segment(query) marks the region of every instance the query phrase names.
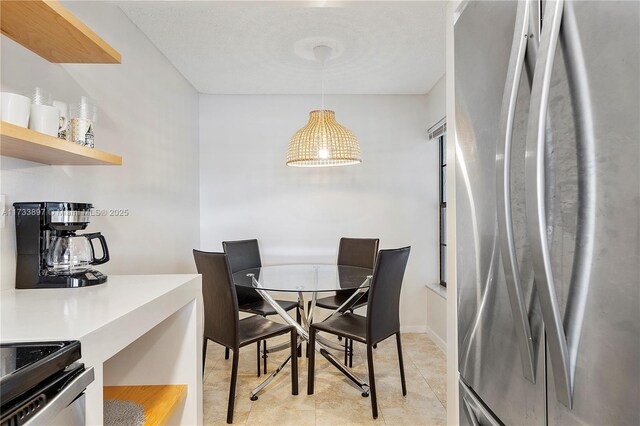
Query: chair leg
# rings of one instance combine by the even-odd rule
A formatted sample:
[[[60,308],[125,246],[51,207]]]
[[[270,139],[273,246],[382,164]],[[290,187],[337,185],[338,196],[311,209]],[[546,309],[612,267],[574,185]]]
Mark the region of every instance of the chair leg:
[[[267,349],[267,344],[266,340],[263,340],[263,359],[264,371],[263,369],[264,374],[267,374],[267,360],[268,356]]]
[[[229,358],[230,353],[229,352],[229,348],[225,348],[225,360],[228,360]]]
[[[202,364],[203,362],[203,377],[204,375],[206,362],[207,344],[208,340],[209,339],[205,338],[203,340],[203,353],[202,355],[203,359]]]
[[[353,366],[353,339],[350,339],[349,344],[349,367],[352,368]]]
[[[298,395],[298,362],[297,355],[298,349],[297,342],[297,332],[295,328],[292,328],[291,333],[291,379],[292,395]]]
[[[369,389],[371,401],[372,411],[372,415],[375,420],[378,416],[377,398],[376,394],[375,379],[373,357],[373,349],[371,344],[367,343],[367,357],[368,367],[369,385],[370,389]]]
[[[260,377],[261,375],[261,353],[260,348],[261,350],[261,345],[260,341],[257,341],[256,344],[256,349],[257,371],[257,377]]]
[[[233,423],[235,395],[237,379],[239,359],[239,348],[235,347],[233,351],[232,371],[231,378],[228,403],[227,420],[228,425]]]
[[[344,365],[347,366],[348,366],[348,358],[349,344],[349,340],[350,339],[346,338],[344,340]]]
[[[312,326],[309,330],[309,342],[306,348],[311,348],[309,352],[308,369],[308,389],[307,394],[310,395],[314,394],[314,384],[315,362],[315,352],[316,352],[313,348],[315,348],[316,335],[316,331]]]
[[[296,320],[298,324],[302,324],[301,321],[302,321],[301,316],[300,306],[299,305],[296,309]],[[298,347],[296,341],[297,351],[297,357],[301,357],[302,355],[302,342]]]
[[[404,369],[402,349],[401,340],[401,336],[399,332],[396,335],[397,346],[399,365],[401,378],[402,392],[405,397],[407,393],[406,389],[406,385]]]

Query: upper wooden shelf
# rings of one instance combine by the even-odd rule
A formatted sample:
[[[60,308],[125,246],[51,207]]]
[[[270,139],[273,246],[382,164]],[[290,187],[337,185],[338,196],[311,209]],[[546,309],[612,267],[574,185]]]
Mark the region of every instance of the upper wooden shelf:
[[[131,401],[143,407],[146,418],[144,425],[164,425],[168,423],[174,411],[178,409],[185,397],[187,392],[187,385],[147,385],[143,386],[104,386],[104,400],[126,400]]]
[[[123,160],[120,156],[80,145],[2,121],[0,125],[0,155],[6,156],[53,165],[121,165]]]
[[[121,63],[121,55],[112,47],[65,8],[57,1],[29,0],[0,0],[0,29],[2,33],[32,51],[51,62],[58,63]]]

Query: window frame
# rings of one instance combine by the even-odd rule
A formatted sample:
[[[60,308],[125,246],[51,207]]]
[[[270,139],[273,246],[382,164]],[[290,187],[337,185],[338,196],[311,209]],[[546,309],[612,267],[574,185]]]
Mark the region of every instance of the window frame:
[[[438,190],[439,194],[438,201],[438,232],[439,254],[439,284],[443,287],[447,288],[446,271],[446,251],[447,247],[446,230],[446,214],[447,210],[446,177],[447,166],[446,159],[446,132],[437,136],[438,150],[438,178],[439,186]]]
[[[439,285],[446,290],[447,284],[446,274],[447,252],[446,218],[447,214],[446,172],[447,170],[446,153],[447,140],[446,133],[447,129],[446,122],[446,117],[444,117],[428,129],[428,134],[429,140],[434,140],[438,145],[438,248],[439,270]]]

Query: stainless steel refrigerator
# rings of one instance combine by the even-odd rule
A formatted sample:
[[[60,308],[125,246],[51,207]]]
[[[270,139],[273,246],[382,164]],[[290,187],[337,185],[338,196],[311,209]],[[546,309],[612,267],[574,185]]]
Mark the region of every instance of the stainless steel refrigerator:
[[[454,26],[456,114],[456,231],[458,310],[458,365],[460,376],[460,423],[471,425],[559,425],[582,424],[607,425],[640,425],[640,1],[548,1],[471,1],[465,4]]]

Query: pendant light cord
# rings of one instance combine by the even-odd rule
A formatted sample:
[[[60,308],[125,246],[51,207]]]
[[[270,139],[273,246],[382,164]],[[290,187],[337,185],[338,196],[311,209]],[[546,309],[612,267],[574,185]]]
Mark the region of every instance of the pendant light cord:
[[[321,117],[325,116],[324,115],[324,111],[325,107],[324,103],[325,93],[325,85],[326,63],[330,56],[332,50],[330,46],[324,45],[319,45],[313,48],[313,52],[316,59],[320,62],[322,67],[321,70]]]
[[[326,61],[322,61],[321,80],[321,109],[324,113],[325,106],[324,108],[325,87],[325,67]]]
[[[321,149],[326,151],[327,147],[323,145],[326,140],[326,133],[324,116],[325,112],[324,98],[325,96],[325,75],[326,59],[322,61],[321,80],[321,112],[322,128],[321,126],[322,132],[322,138],[323,144],[321,145]]]

